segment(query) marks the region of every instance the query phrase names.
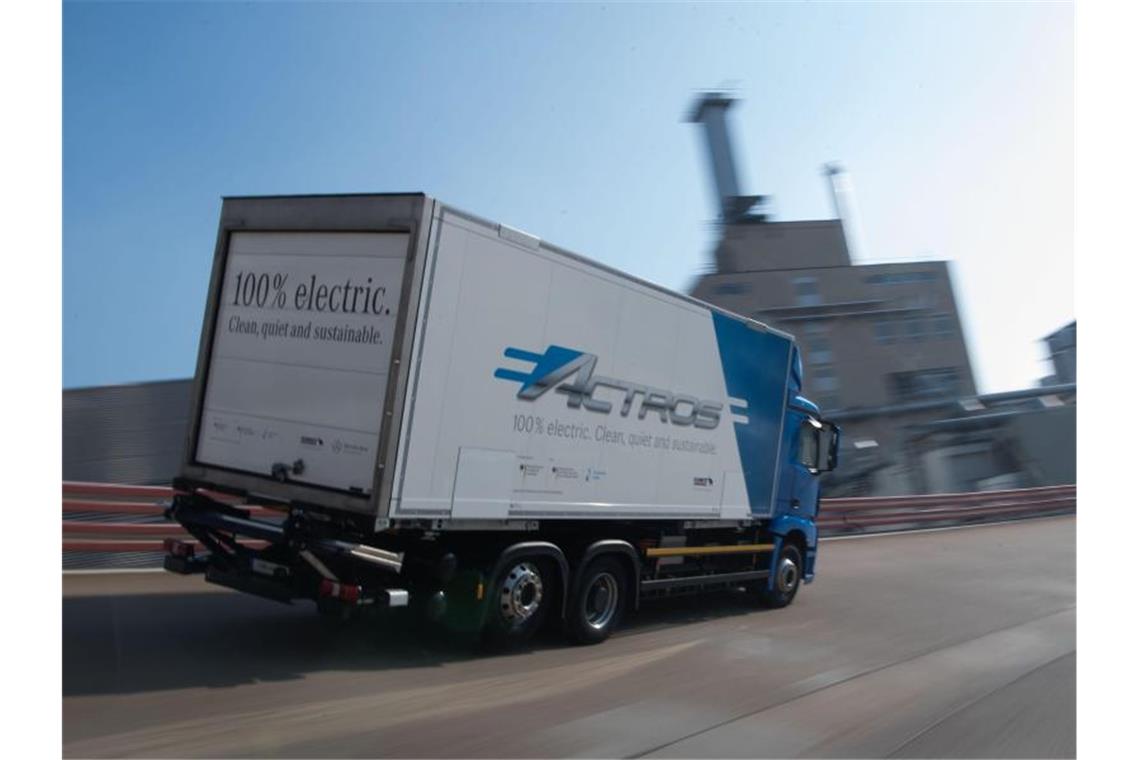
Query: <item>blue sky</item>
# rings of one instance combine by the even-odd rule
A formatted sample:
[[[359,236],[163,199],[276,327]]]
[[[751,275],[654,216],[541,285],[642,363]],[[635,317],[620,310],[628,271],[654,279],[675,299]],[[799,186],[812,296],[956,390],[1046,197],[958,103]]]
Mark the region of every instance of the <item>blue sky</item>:
[[[777,219],[824,218],[831,208],[819,165],[838,159],[851,171],[862,227],[858,261],[950,258],[977,379],[983,392],[1025,387],[1047,372],[1038,339],[1073,318],[1073,13],[1066,4],[873,4],[471,5],[148,3],[64,3],[64,387],[188,377],[193,370],[222,195],[419,190],[666,286],[683,289],[710,255],[715,210],[700,135],[681,119],[697,90],[728,86],[743,100],[731,114],[743,191],[773,195]]]

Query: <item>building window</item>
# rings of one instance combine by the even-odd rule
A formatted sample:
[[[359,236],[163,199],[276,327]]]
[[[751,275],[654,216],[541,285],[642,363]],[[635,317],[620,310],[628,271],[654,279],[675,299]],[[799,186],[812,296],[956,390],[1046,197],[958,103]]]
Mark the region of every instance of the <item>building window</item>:
[[[750,292],[750,287],[748,283],[742,282],[723,282],[713,286],[713,293],[720,295],[742,295]]]
[[[812,277],[797,277],[792,280],[796,306],[816,306],[822,304],[822,299],[818,289],[818,284],[816,278]]]
[[[956,334],[956,325],[953,315],[944,313],[927,315],[918,314],[900,317],[886,317],[878,319],[874,322],[874,337],[877,344],[889,344],[899,341],[922,341],[934,338],[948,338]]]
[[[955,323],[952,315],[943,313],[944,314],[937,314],[934,318],[934,332],[937,338],[944,338],[953,337],[955,333]]]
[[[807,339],[807,353],[809,364],[815,365],[824,364],[830,364],[833,360],[832,351],[829,343],[825,338],[818,337]]]
[[[905,321],[905,332],[906,336],[909,341],[919,341],[924,339],[926,332],[926,318],[922,316],[910,316]]]
[[[933,369],[892,374],[891,379],[893,395],[900,401],[917,401],[951,397],[959,394],[959,374],[955,368],[939,368]]]
[[[839,389],[839,381],[832,366],[818,366],[811,369],[812,386],[815,390],[825,394],[834,394]]]
[[[812,365],[829,364],[833,361],[833,357],[830,342],[826,337],[827,329],[822,323],[810,322],[803,326],[803,345],[808,363]]]
[[[883,344],[891,344],[895,342],[896,338],[896,325],[895,320],[888,318],[875,319],[874,326],[874,335],[876,343]]]
[[[935,279],[937,275],[933,272],[927,271],[915,271],[911,272],[879,273],[865,278],[865,283],[876,285],[892,285],[931,281]]]

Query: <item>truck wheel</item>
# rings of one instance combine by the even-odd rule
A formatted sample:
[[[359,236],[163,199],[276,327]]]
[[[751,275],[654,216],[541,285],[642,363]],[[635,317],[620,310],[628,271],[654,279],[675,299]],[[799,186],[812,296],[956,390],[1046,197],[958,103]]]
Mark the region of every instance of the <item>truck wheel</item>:
[[[602,557],[593,561],[584,569],[572,594],[567,610],[567,628],[571,639],[580,644],[595,644],[605,640],[618,626],[627,603],[629,584],[625,568],[620,561],[612,557]]]
[[[770,608],[782,608],[791,604],[798,590],[802,575],[803,560],[799,548],[794,544],[783,545],[776,567],[775,576],[771,590],[765,585],[761,594],[761,602]]]
[[[489,643],[504,646],[520,645],[530,639],[542,624],[550,606],[552,579],[541,562],[533,558],[525,557],[510,561],[496,579],[488,594],[490,607],[485,632]]]

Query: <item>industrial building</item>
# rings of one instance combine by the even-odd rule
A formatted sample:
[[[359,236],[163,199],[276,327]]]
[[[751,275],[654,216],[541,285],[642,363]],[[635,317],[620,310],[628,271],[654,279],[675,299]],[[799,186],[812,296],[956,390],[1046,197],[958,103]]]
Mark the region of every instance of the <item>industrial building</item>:
[[[1063,467],[1053,460],[1067,456],[1062,446],[1057,458],[1030,451],[1045,428],[1059,426],[1056,434],[1064,438],[1075,420],[1074,410],[1058,411],[1054,407],[1075,404],[1075,323],[1070,337],[1064,329],[1046,339],[1060,369],[1040,388],[979,398],[956,304],[949,261],[932,261],[880,264],[853,263],[843,215],[850,202],[844,196],[841,170],[833,164],[825,167],[837,218],[805,221],[773,221],[765,211],[766,197],[741,195],[726,116],[734,100],[718,92],[699,97],[688,119],[703,126],[720,212],[721,237],[713,252],[712,270],[700,276],[692,287],[693,296],[795,335],[800,343],[805,369],[805,394],[845,428],[841,467],[824,482],[832,495],[894,494],[965,490],[1075,482],[1075,461]],[[1034,412],[1043,408],[1039,399],[1047,399],[1049,422]],[[995,440],[1002,437],[1027,438],[1020,445]]]
[[[1076,322],[1073,321],[1045,337],[1043,341],[1046,345],[1049,355],[1049,359],[1054,369],[1053,373],[1041,381],[1042,385],[1076,383]]]

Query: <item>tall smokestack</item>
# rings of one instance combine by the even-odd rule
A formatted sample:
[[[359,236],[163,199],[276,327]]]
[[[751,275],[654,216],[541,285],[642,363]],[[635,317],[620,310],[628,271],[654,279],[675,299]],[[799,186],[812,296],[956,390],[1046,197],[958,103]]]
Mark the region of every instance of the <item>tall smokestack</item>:
[[[761,196],[741,196],[726,118],[727,110],[736,101],[723,93],[709,92],[699,96],[688,118],[689,122],[703,124],[705,131],[713,177],[723,221],[730,221],[742,215],[760,200]]]
[[[838,162],[830,162],[823,166],[822,171],[828,182],[835,218],[840,221],[850,257],[854,258],[858,252],[860,233],[854,191],[849,175],[844,167]]]
[[[836,162],[832,162],[824,165],[822,170],[824,175],[827,179],[833,206],[834,217],[842,222],[844,218],[843,208],[841,203],[840,196],[842,191],[839,186],[840,179],[844,172],[843,166]]]

